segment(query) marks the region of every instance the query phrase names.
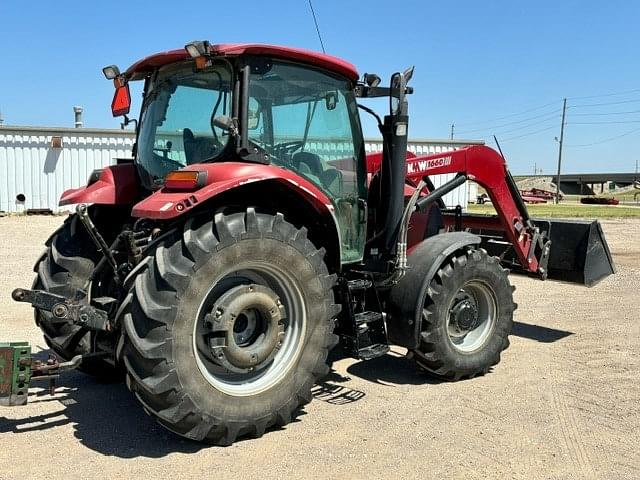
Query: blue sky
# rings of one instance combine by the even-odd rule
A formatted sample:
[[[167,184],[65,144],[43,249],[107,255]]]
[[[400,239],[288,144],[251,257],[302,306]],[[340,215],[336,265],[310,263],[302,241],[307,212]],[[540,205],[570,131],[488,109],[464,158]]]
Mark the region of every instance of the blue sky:
[[[490,139],[496,133],[514,173],[533,173],[534,163],[547,174],[555,170],[562,98],[568,96],[568,104],[563,171],[633,171],[640,156],[640,1],[440,1],[386,1],[314,0],[314,4],[327,52],[354,62],[360,72],[376,72],[386,79],[393,72],[415,64],[411,104],[411,138],[447,138],[454,122],[456,138]],[[102,77],[101,67],[114,62],[124,68],[135,60],[153,52],[181,47],[191,39],[208,39],[213,42],[261,42],[320,49],[307,0],[219,2],[147,2],[31,1],[1,0],[0,5],[0,108],[6,124],[37,125],[73,125],[72,105],[83,105],[85,126],[119,128],[119,120],[110,116],[112,85]],[[365,121],[365,133],[372,137],[377,133],[374,123]]]

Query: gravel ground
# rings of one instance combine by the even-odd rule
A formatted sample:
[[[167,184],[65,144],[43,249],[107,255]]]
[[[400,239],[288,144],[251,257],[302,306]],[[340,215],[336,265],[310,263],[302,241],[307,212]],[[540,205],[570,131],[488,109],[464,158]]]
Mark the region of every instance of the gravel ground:
[[[604,221],[604,228],[618,267],[618,274],[591,289],[513,276],[519,306],[511,346],[495,369],[487,376],[457,383],[441,383],[421,374],[397,347],[390,355],[364,363],[349,359],[339,361],[329,379],[315,389],[315,398],[295,423],[258,439],[241,441],[227,448],[201,446],[172,436],[147,417],[123,385],[104,385],[79,373],[69,373],[55,398],[34,387],[28,407],[0,408],[0,478],[236,478],[510,478],[525,479],[640,478],[640,333],[639,312],[640,221],[636,220]],[[37,350],[45,348],[28,306],[10,301],[12,288],[30,286],[33,274],[30,269],[42,250],[42,243],[61,221],[61,217],[0,217],[0,337],[4,340],[30,340]]]

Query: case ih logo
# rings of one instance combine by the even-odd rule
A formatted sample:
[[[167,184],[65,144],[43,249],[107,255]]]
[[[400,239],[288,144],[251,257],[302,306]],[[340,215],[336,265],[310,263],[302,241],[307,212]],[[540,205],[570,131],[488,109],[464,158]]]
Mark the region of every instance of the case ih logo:
[[[422,172],[438,167],[446,166],[450,164],[452,160],[451,156],[444,157],[428,160],[421,160],[407,163],[407,171],[409,175]]]

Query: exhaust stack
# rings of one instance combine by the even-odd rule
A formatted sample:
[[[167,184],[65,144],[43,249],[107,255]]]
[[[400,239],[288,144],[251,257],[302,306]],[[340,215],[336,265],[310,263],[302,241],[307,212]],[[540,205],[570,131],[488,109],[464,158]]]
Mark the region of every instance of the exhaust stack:
[[[83,107],[79,106],[74,106],[73,108],[75,116],[75,128],[82,128],[83,126],[82,114],[83,112]]]

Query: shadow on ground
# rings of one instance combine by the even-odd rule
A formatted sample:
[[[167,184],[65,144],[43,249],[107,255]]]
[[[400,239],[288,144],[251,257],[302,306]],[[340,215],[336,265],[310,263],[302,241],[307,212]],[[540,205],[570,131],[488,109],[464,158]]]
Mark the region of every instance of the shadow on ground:
[[[406,385],[439,384],[443,381],[430,376],[418,368],[414,361],[403,355],[392,353],[371,360],[358,362],[351,365],[347,368],[347,372],[350,374],[371,382],[383,385]]]
[[[105,455],[123,458],[149,457],[160,458],[174,452],[193,453],[209,446],[181,438],[167,431],[147,415],[123,383],[102,383],[92,377],[74,371],[65,374],[61,383],[61,387],[54,397],[46,395],[46,383],[36,385],[44,387],[37,395],[30,394],[30,404],[45,403],[63,404],[63,408],[50,413],[13,419],[0,416],[0,433],[22,433],[47,430],[69,424],[73,425],[75,437],[86,447]],[[348,374],[381,385],[406,385],[437,384],[443,382],[420,370],[411,359],[399,354],[391,353],[375,359],[353,363],[347,369]],[[352,378],[333,371],[324,380],[313,387],[312,392],[315,399],[334,405],[343,405],[356,402],[364,398],[367,393],[345,386]],[[573,334],[572,332],[516,322],[513,329],[514,335],[546,343],[554,342]],[[332,360],[339,360],[343,355],[332,352]],[[46,358],[47,352],[39,352],[38,357]],[[304,415],[304,410],[298,410],[297,416]],[[32,410],[25,406],[25,412]]]
[[[518,322],[514,322],[512,331],[512,335],[515,335],[524,338],[537,341],[543,343],[552,343],[574,334],[574,332],[550,328],[542,326]]]
[[[63,385],[54,397],[46,395],[46,388],[41,395],[30,394],[29,403],[60,403],[65,407],[45,414],[14,419],[0,417],[0,433],[12,433],[19,434],[34,431],[41,431],[68,424],[73,424],[75,437],[86,447],[108,456],[127,458],[144,457],[159,458],[175,452],[193,453],[206,446],[179,437],[168,432],[147,415],[123,383],[101,383],[95,379],[79,372],[68,372],[59,384]],[[34,386],[47,386],[43,383]],[[12,407],[19,411],[19,407]]]
[[[10,407],[17,413],[24,408],[25,415],[18,418],[7,418],[0,415],[0,433],[24,434],[35,431],[44,431],[71,424],[74,429],[74,436],[86,447],[104,455],[128,459],[141,457],[161,458],[172,453],[194,453],[205,448],[222,448],[188,440],[170,432],[156,423],[152,418],[148,416],[124,383],[102,382],[95,378],[77,371],[72,371],[64,374],[60,381],[58,389],[54,396],[48,395],[47,382],[33,382],[29,397],[29,404],[53,404],[54,412],[37,415],[28,415],[34,410],[28,407]],[[46,360],[51,351],[44,349],[33,356],[38,359]],[[298,422],[300,417],[306,414],[303,407],[295,411],[295,417],[291,423]],[[335,401],[330,403],[343,404],[334,390]],[[354,393],[351,397],[344,392],[344,399],[356,398],[358,393]],[[272,432],[286,428],[275,426],[268,430]],[[252,438],[244,437],[234,443],[238,443]]]

